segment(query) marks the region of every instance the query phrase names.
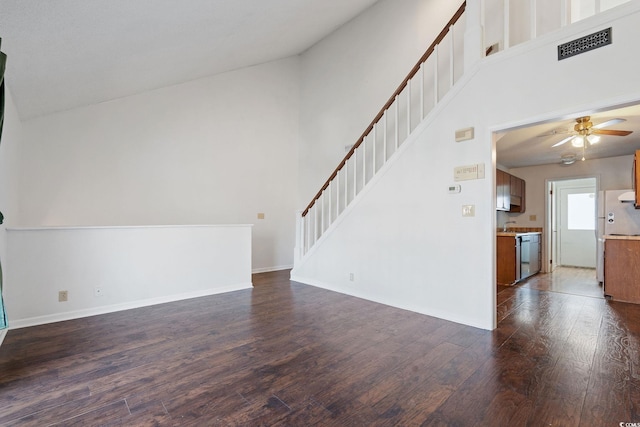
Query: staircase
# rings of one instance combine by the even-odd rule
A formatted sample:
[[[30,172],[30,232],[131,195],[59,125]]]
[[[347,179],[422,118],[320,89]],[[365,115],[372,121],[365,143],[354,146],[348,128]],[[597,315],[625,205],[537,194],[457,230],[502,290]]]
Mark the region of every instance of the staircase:
[[[382,108],[304,210],[300,214],[297,221],[297,239],[296,262],[306,255],[361,193],[382,168],[397,155],[404,142],[463,74],[463,62],[464,48],[463,44],[464,24],[460,18],[464,16],[466,5],[465,1],[445,26],[431,45]]]
[[[525,4],[512,5],[510,0],[487,0],[473,3],[473,16],[467,17],[467,2],[461,5],[426,51],[328,178],[297,219],[295,259],[296,265],[309,254],[353,204],[363,196],[363,192],[380,172],[388,168],[402,150],[403,145],[416,129],[445,97],[464,74],[465,68],[474,64],[465,64],[465,58],[476,58],[478,53],[474,52],[469,56],[469,46],[465,46],[465,36],[470,27],[477,26],[483,33],[484,46],[480,46],[480,58],[537,38],[543,35],[542,27],[546,25],[545,31],[550,32],[602,12],[600,0],[591,0],[594,7],[572,12],[570,2],[562,1],[557,11],[553,11],[555,26],[549,26],[548,19],[537,0],[530,0]],[[493,19],[500,14],[510,18],[498,23]],[[484,6],[484,11],[479,11],[480,5]]]

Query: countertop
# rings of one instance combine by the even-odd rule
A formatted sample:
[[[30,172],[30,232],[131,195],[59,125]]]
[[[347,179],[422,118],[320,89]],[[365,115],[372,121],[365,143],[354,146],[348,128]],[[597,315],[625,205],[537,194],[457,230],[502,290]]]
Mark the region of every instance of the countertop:
[[[527,235],[539,235],[542,233],[540,232],[517,232],[513,231],[511,232],[507,231],[507,232],[498,231],[497,234],[498,237],[513,237]],[[623,236],[626,237],[630,237],[628,236]]]
[[[640,241],[640,236],[634,235],[605,235],[602,237],[606,240],[631,240]]]

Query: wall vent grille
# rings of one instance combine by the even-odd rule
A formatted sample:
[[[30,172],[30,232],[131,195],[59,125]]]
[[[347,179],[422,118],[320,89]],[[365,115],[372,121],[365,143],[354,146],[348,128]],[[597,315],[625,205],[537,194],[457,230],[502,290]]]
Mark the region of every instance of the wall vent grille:
[[[558,46],[558,60],[564,59],[583,53],[608,45],[612,43],[612,27],[597,32],[563,44]]]

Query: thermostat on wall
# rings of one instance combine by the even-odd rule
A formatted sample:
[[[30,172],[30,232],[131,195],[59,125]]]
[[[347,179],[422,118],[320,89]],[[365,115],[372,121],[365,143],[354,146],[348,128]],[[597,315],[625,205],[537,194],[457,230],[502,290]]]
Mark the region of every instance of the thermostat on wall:
[[[455,185],[450,185],[448,188],[448,192],[449,194],[453,194],[460,193],[461,191],[461,185],[457,184],[453,184]]]

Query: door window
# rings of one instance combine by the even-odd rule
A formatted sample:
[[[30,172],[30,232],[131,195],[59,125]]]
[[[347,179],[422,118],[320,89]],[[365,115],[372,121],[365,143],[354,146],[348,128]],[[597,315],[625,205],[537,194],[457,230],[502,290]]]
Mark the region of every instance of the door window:
[[[595,230],[595,193],[579,193],[575,194],[567,194],[567,226],[568,230]]]

